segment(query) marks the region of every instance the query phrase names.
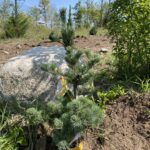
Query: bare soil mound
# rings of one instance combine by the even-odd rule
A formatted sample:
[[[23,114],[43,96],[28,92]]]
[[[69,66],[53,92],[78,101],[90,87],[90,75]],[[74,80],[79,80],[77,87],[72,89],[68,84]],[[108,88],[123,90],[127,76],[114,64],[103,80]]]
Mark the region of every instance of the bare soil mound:
[[[105,132],[106,138],[105,136],[105,141],[104,145],[102,149],[105,150],[150,150],[150,115],[148,112],[150,109],[150,93],[145,95],[135,96],[128,95],[120,98],[115,104],[108,106],[107,113],[104,124]]]

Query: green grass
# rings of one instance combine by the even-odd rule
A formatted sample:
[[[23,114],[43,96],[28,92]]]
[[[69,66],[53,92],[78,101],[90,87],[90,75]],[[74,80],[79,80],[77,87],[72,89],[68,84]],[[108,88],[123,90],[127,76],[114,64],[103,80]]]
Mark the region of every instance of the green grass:
[[[97,31],[97,35],[100,36],[109,35],[108,32],[109,31],[105,28],[98,28]]]
[[[81,28],[75,30],[75,36],[83,36],[88,37],[89,36],[89,32],[90,28],[81,27]]]
[[[33,24],[34,23],[30,24],[28,29],[24,37],[24,38],[29,39],[33,39],[33,38],[37,40],[43,40],[48,39],[49,35],[51,31],[51,29],[44,26],[45,25],[41,25]]]
[[[78,36],[83,36],[88,37],[89,35],[90,28],[87,28],[83,27],[75,30],[75,35]],[[104,28],[98,28],[97,30],[97,34],[95,35],[100,36],[108,35],[108,30]]]

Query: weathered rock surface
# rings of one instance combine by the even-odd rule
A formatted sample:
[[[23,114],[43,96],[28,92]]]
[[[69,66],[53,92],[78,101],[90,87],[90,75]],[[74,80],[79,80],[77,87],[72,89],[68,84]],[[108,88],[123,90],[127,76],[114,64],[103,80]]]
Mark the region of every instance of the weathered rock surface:
[[[49,64],[53,63],[57,64],[58,67],[64,71],[67,67],[67,65],[65,61],[64,62],[65,50],[63,47],[56,46],[52,46],[54,47],[37,47],[30,50],[9,60],[9,61],[0,67],[0,99],[10,100],[14,98],[21,101],[28,100],[26,101],[31,101],[35,100],[39,98],[44,100],[53,99],[60,87],[60,85],[58,77],[54,76],[53,75],[43,71],[41,69],[42,64]]]

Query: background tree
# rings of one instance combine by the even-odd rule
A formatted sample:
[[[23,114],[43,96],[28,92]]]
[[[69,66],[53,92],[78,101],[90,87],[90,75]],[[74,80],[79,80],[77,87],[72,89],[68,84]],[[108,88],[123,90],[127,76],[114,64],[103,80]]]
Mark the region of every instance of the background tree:
[[[59,11],[60,18],[62,23],[62,27],[63,26],[66,24],[66,8],[61,8]]]
[[[75,13],[73,14],[74,16],[75,24],[77,28],[80,28],[82,24],[82,16],[83,16],[82,12],[81,1],[79,0],[76,4],[74,8]]]
[[[18,8],[19,4],[18,6],[18,0],[16,0],[13,2],[15,3],[11,5],[14,7],[12,14],[6,22],[4,26],[5,36],[9,38],[12,38],[17,37],[17,38],[21,37],[25,34],[28,27],[28,18],[25,14],[20,12]]]
[[[71,8],[72,10],[71,5],[69,8],[68,21],[67,25],[70,26],[72,26],[72,17]]]
[[[50,25],[51,29],[56,27],[57,29],[58,25],[58,21],[60,23],[60,19],[56,8],[55,6],[51,4],[50,15]],[[57,23],[54,22],[56,22],[57,20]],[[57,24],[56,26],[54,25]],[[57,17],[59,18],[56,18]],[[59,26],[60,28],[60,25]]]
[[[40,20],[41,16],[40,15],[40,9],[39,8],[34,6],[35,7],[31,7],[29,11],[29,14],[36,23]]]
[[[10,0],[3,0],[2,2],[1,0],[0,7],[0,19],[3,21],[1,22],[5,22],[9,17],[11,13],[11,9],[12,9]]]
[[[28,20],[27,16],[21,13],[20,13],[15,17],[16,16],[11,16],[5,24],[4,27],[4,29],[6,37],[11,38],[17,37],[18,38],[22,37],[26,32],[26,31],[28,27]]]
[[[150,43],[149,39],[150,35],[150,23],[149,25],[150,19],[150,5],[149,0],[143,0],[139,1],[135,0],[130,0],[126,1],[122,0],[115,0],[112,6],[111,16],[109,26],[110,33],[113,37],[114,40],[116,44],[114,48],[114,52],[117,60],[117,63],[118,75],[123,78],[129,78],[134,76],[138,76],[142,78],[146,77],[150,77]]]
[[[53,19],[53,27],[57,28],[61,28],[61,21],[59,13],[56,11],[55,13],[54,11],[53,17],[52,21]]]
[[[48,22],[50,18],[49,13],[50,15],[50,4],[49,0],[40,0],[40,5],[39,5],[41,9],[41,13],[43,17],[44,21],[46,25],[47,26],[48,26]]]
[[[104,0],[101,0],[101,15],[100,24],[102,28],[103,24],[103,16],[104,8],[103,10]]]

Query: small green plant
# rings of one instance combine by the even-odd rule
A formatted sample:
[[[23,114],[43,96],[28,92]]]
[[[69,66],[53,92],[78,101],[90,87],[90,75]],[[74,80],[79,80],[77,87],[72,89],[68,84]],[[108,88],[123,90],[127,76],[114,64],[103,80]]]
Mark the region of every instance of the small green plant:
[[[17,150],[19,147],[19,145],[25,145],[27,144],[23,129],[20,127],[15,127],[11,129],[7,133],[0,135],[0,150]]]
[[[90,35],[96,35],[97,33],[97,29],[94,25],[89,32]]]
[[[150,91],[150,79],[143,79],[145,80],[140,79],[137,75],[137,81],[136,82],[132,82],[136,84],[141,88],[139,89],[143,92],[147,92]]]
[[[26,139],[23,128],[17,123],[13,123],[16,121],[12,116],[12,119],[7,111],[7,105],[6,105],[3,110],[0,111],[0,150],[15,150],[19,149],[19,146],[24,145],[26,145],[27,144]]]
[[[74,42],[75,33],[73,28],[71,26],[67,26],[63,28],[61,32],[62,34],[62,39],[65,47],[72,46],[73,46]]]
[[[117,98],[121,96],[125,95],[125,89],[121,86],[117,85],[119,86],[115,86],[111,88],[106,92],[98,92],[97,95],[99,99],[98,98],[98,102],[101,108],[105,108],[105,105],[110,102],[111,102]]]
[[[86,97],[81,96],[81,97],[78,98],[66,103],[61,98],[61,101],[53,102],[49,102],[48,106],[50,110],[51,108],[50,115],[50,120],[52,116],[56,116],[54,118],[53,125],[54,129],[52,135],[54,141],[58,147],[59,150],[64,150],[69,149],[69,144],[76,135],[80,133],[80,134],[84,135],[84,132],[85,134],[87,128],[91,128],[94,129],[100,126],[102,122],[103,118],[103,113],[99,107],[91,100]]]
[[[58,34],[53,31],[52,31],[49,36],[49,39],[53,42],[59,42],[60,40],[59,36],[58,35]]]

